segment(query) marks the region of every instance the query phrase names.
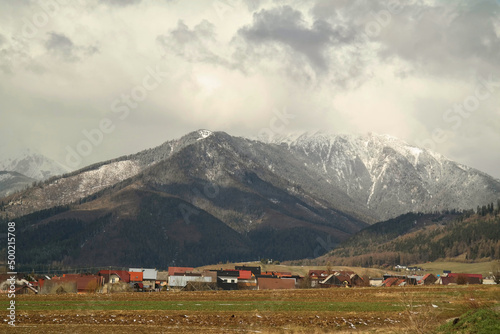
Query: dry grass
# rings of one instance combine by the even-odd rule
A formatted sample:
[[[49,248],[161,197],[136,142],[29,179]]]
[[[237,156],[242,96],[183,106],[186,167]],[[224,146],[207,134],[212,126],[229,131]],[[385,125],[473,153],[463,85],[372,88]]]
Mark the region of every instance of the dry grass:
[[[500,300],[500,288],[493,286],[427,286],[403,288],[343,288],[298,290],[179,292],[103,294],[30,295],[16,296],[18,327],[9,333],[58,333],[62,332],[85,333],[100,333],[104,332],[121,333],[133,332],[162,333],[323,333],[335,332],[339,333],[355,331],[361,333],[428,333],[448,319],[459,316],[472,307],[491,307]],[[6,314],[7,296],[0,296],[0,317],[5,318]],[[7,326],[0,323],[0,332],[6,332]]]

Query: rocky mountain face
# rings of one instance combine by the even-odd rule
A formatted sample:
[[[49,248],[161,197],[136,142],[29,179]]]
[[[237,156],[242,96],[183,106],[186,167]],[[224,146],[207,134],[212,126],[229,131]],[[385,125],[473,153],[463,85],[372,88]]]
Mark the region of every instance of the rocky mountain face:
[[[51,177],[68,172],[66,168],[60,165],[56,162],[38,153],[34,153],[28,149],[20,152],[14,156],[5,156],[0,159],[0,197],[6,196],[12,193],[25,188],[34,182],[48,179]]]
[[[500,182],[487,174],[452,161],[437,153],[410,145],[391,136],[370,134],[365,136],[331,135],[317,133],[294,136],[284,136],[274,139],[273,143],[279,145],[303,162],[304,168],[317,175],[328,184],[340,188],[358,205],[370,211],[376,220],[386,220],[408,212],[426,212],[450,209],[470,209],[496,200],[500,195]]]
[[[30,178],[37,180],[45,180],[53,176],[60,175],[68,172],[68,170],[63,166],[39,153],[32,152],[32,151],[28,149],[20,152],[14,156],[0,158],[0,171],[5,171],[16,172]]]
[[[6,203],[0,216],[16,217],[24,232],[26,264],[47,264],[53,262],[66,265],[130,265],[141,266],[196,265],[228,260],[246,260],[265,257],[283,260],[318,257],[370,223],[411,211],[430,211],[444,209],[468,209],[494,201],[500,197],[500,183],[487,175],[448,160],[438,154],[412,147],[391,137],[370,135],[363,137],[335,136],[318,133],[276,138],[269,143],[231,136],[225,133],[200,130],[152,149],[93,165],[72,173],[49,180],[20,193],[1,199]]]

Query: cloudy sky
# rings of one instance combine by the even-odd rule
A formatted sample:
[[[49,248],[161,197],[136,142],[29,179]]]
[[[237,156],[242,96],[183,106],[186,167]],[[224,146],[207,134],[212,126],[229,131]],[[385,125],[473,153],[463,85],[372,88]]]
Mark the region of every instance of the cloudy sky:
[[[68,0],[14,1],[0,0],[0,155],[5,156],[27,146],[73,169],[98,161],[136,152],[201,128],[225,131],[233,135],[256,137],[265,129],[273,128],[275,132],[323,131],[362,134],[369,132],[394,135],[412,144],[434,149],[452,159],[500,177],[500,2],[495,0],[480,1],[400,0],[389,1],[323,0],[300,1],[260,0],[205,0],[201,1],[159,0]],[[286,122],[275,123],[279,114]],[[79,155],[69,159],[69,151]]]

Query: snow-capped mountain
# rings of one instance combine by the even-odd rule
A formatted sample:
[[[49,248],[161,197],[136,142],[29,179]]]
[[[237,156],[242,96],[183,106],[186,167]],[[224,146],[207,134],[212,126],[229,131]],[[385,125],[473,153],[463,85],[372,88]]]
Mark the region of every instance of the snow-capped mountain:
[[[500,182],[482,172],[452,161],[437,153],[410,145],[403,141],[387,135],[368,134],[359,136],[327,134],[322,132],[306,133],[275,137],[270,143],[231,136],[222,132],[199,130],[151,149],[132,155],[92,165],[58,179],[45,187],[31,190],[30,195],[32,202],[30,207],[24,207],[18,214],[25,214],[29,211],[70,203],[93,194],[142,173],[152,183],[180,183],[179,174],[174,173],[174,167],[159,171],[160,166],[190,160],[179,173],[217,184],[225,186],[244,173],[259,171],[258,176],[294,195],[301,191],[307,193],[301,195],[321,202],[323,206],[336,209],[370,223],[395,217],[410,211],[428,212],[449,209],[469,209],[495,201],[500,197]],[[10,168],[33,178],[51,174],[53,170],[62,171],[40,155],[25,155],[25,158],[8,160]],[[187,152],[197,151],[197,156],[186,157]],[[186,194],[188,200],[193,200],[193,196]],[[0,168],[6,168],[5,160]]]
[[[7,171],[16,172],[33,179],[38,180],[45,180],[53,176],[55,176],[69,172],[65,167],[41,154],[34,152],[29,149],[26,149],[19,152],[15,155],[0,158],[0,171]]]
[[[500,183],[489,175],[450,160],[435,152],[413,146],[392,136],[370,134],[362,136],[344,135],[335,135],[319,132],[287,136],[274,137],[272,143],[279,145],[303,162],[304,168],[319,175],[326,183],[334,185],[344,190],[351,199],[373,212],[377,212],[377,218],[382,220],[391,218],[409,211],[426,211],[449,209],[471,209],[500,197]]]
[[[231,136],[225,133],[199,130],[145,151],[92,165],[4,198],[5,206],[0,216],[18,217],[46,209],[50,209],[29,216],[30,221],[27,225],[43,229],[45,236],[56,230],[77,224],[79,232],[67,234],[75,248],[70,264],[124,265],[131,260],[123,254],[148,254],[136,262],[145,265],[165,265],[232,260],[262,256],[270,258],[289,259],[317,257],[369,224],[412,211],[428,212],[449,209],[470,209],[496,201],[500,196],[500,182],[481,172],[451,161],[438,154],[412,146],[395,138],[382,135],[349,136],[320,133],[285,136],[266,142]],[[38,246],[27,244],[25,253],[29,261],[62,261],[61,254],[43,253],[46,258],[37,260]],[[128,246],[125,252],[115,253],[109,243]],[[39,246],[51,248],[62,240],[44,240]],[[33,228],[31,232],[35,241],[40,230]]]

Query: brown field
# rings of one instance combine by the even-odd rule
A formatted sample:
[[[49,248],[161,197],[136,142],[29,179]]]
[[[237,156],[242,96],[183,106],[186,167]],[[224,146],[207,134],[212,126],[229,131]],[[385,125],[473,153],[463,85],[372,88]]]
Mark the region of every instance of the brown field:
[[[16,314],[17,326],[12,328],[3,320],[0,326],[0,332],[19,333],[122,333],[130,332],[145,333],[316,333],[343,332],[380,333],[427,333],[449,319],[459,316],[470,308],[487,307],[499,308],[500,288],[493,286],[434,286],[428,287],[394,288],[344,288],[297,290],[181,292],[104,294],[60,295],[16,295]],[[2,320],[6,318],[7,296],[2,295],[0,299]]]

